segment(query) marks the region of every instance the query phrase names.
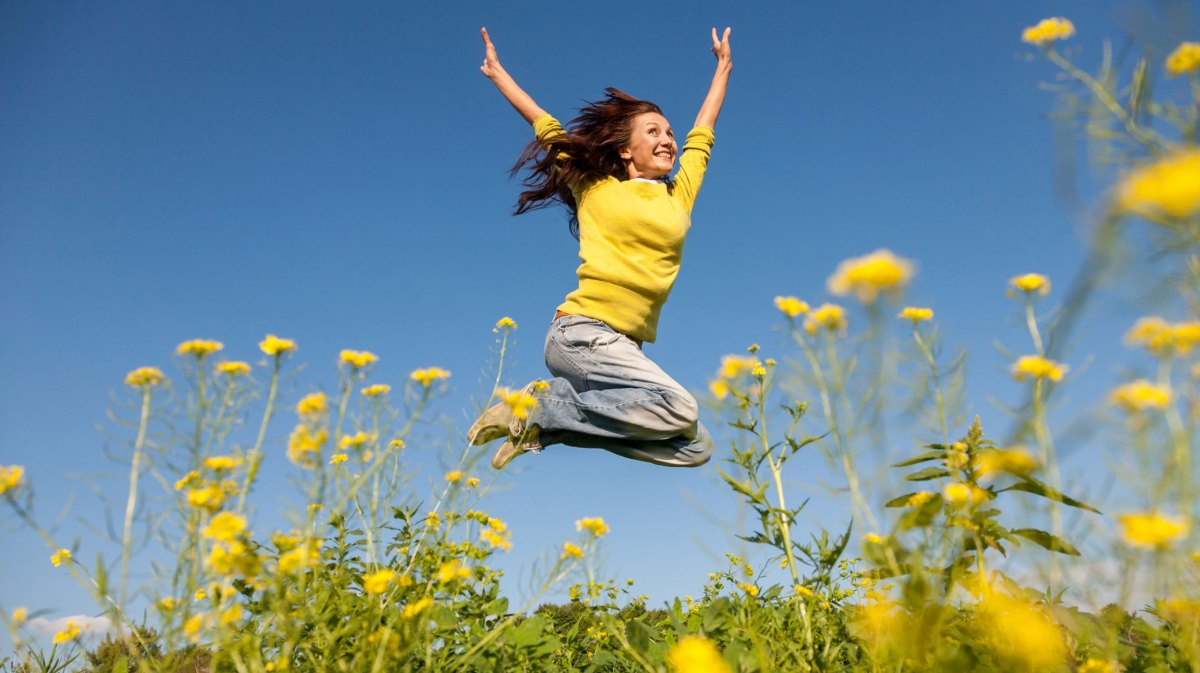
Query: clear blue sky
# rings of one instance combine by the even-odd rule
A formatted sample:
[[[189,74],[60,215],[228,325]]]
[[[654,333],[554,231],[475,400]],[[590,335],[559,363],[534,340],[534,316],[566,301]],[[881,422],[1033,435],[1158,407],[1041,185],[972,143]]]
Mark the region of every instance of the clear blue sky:
[[[709,27],[731,25],[735,67],[707,180],[695,211],[681,274],[648,353],[688,387],[701,390],[722,356],[756,341],[779,353],[771,298],[781,293],[824,302],[824,280],[842,259],[886,246],[920,265],[908,302],[935,308],[951,349],[971,348],[972,409],[1001,424],[988,399],[1018,400],[992,340],[1025,348],[1004,286],[1012,275],[1037,270],[1064,284],[1081,262],[1079,212],[1056,194],[1053,96],[1039,88],[1056,70],[1019,41],[1020,30],[1046,16],[1067,15],[1079,30],[1069,46],[1089,70],[1100,61],[1102,41],[1135,32],[1159,54],[1197,33],[1195,19],[1169,29],[1147,4],[1076,1],[773,3],[562,3],[532,0],[506,3],[173,3],[9,2],[0,7],[0,336],[0,464],[24,464],[37,489],[39,514],[48,522],[76,495],[59,533],[90,536],[80,519],[103,525],[90,489],[74,475],[92,475],[118,498],[125,468],[105,460],[105,409],[127,370],[142,364],[170,367],[175,343],[194,337],[221,339],[230,358],[256,358],[255,344],[267,331],[298,340],[304,369],[293,394],[335,385],[333,364],[340,348],[368,349],[382,356],[373,380],[400,384],[413,368],[435,364],[453,370],[452,393],[437,406],[464,433],[473,400],[483,395],[494,321],[507,314],[520,324],[511,384],[542,375],[542,336],[555,306],[573,286],[577,249],[558,210],[510,217],[519,186],[506,172],[531,133],[481,74],[480,25],[489,27],[503,64],[541,105],[564,120],[611,85],[659,102],[677,130],[689,127],[712,75]],[[674,472],[585,450],[557,447],[521,461],[489,506],[516,531],[506,564],[512,578],[571,533],[576,517],[603,516],[613,528],[607,547],[610,575],[634,578],[654,602],[697,591],[724,551],[740,549],[724,523],[738,516],[712,467]],[[95,611],[47,563],[48,552],[3,515],[0,603],[51,608],[56,615]],[[812,496],[813,521],[842,527],[848,502],[813,484],[817,457],[793,464],[794,498]],[[289,468],[279,455],[290,417],[271,428],[275,448],[259,516],[274,516]],[[1095,314],[1080,354],[1114,349],[1129,315]],[[420,489],[446,457],[414,445]],[[1096,376],[1111,377],[1115,364],[1101,361]],[[1084,201],[1096,187],[1083,176]]]

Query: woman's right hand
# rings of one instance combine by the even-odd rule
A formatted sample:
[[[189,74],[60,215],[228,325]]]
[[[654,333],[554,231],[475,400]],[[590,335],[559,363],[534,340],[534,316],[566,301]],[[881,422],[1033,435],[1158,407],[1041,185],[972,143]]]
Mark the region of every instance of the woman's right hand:
[[[485,48],[485,58],[480,70],[486,76],[493,80],[498,75],[503,73],[494,44],[491,41],[486,28],[481,28],[481,33]]]

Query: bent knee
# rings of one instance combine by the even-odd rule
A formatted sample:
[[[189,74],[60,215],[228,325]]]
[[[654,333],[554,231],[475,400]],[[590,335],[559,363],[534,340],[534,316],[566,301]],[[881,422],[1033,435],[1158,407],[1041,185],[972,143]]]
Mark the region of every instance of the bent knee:
[[[698,404],[694,397],[684,389],[664,391],[663,395],[670,413],[670,420],[675,430],[682,434],[695,430],[699,420],[699,409]]]

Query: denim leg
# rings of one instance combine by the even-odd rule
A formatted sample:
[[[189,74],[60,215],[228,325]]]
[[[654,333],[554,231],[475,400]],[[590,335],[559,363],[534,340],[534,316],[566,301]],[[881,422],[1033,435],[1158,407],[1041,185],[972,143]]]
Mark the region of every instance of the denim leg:
[[[549,388],[541,393],[529,423],[538,427],[540,442],[545,446],[558,443],[587,448],[601,448],[628,458],[669,466],[698,466],[708,461],[712,451],[711,437],[698,421],[698,407],[693,396],[649,359],[633,341],[600,321],[580,316],[566,316],[553,322],[547,335],[545,355],[547,367],[555,377],[548,382]]]

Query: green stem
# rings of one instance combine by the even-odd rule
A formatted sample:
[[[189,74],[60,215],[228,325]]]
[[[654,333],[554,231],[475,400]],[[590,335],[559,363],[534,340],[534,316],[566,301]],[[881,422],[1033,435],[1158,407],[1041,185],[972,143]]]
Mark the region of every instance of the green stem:
[[[138,433],[131,462],[129,485],[124,521],[122,543],[122,555],[118,601],[121,605],[125,605],[128,576],[128,566],[132,552],[132,525],[136,507],[140,469],[140,461],[149,419],[151,393],[150,386],[142,386],[142,402]]]
[[[239,514],[243,513],[248,492],[257,475],[262,459],[262,447],[269,422],[273,414],[278,387],[279,375],[281,367],[282,354],[276,354],[273,358],[272,376],[266,405],[255,444],[248,456],[248,464],[245,479],[239,494],[239,498],[235,512]]]

